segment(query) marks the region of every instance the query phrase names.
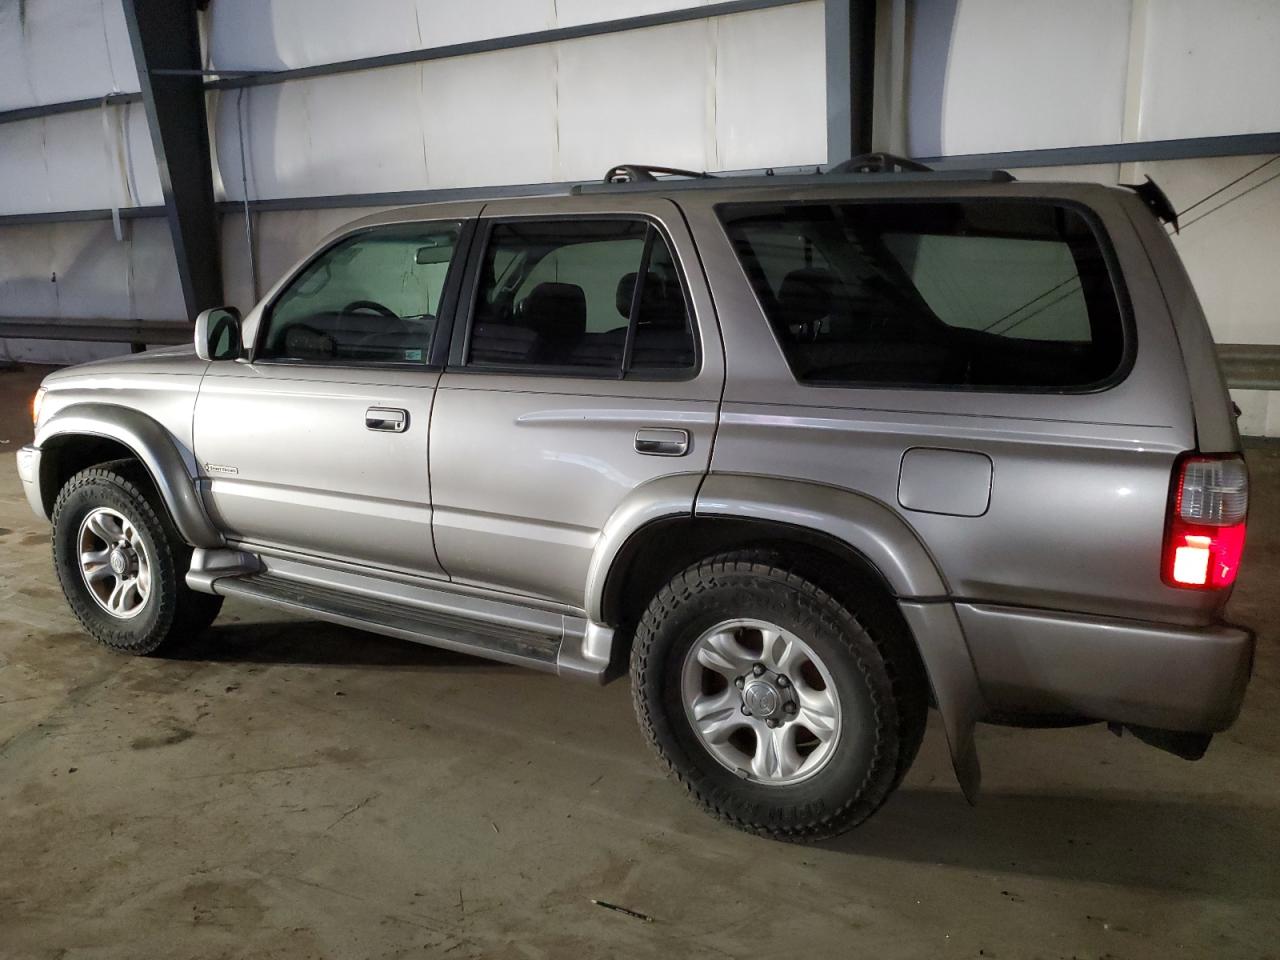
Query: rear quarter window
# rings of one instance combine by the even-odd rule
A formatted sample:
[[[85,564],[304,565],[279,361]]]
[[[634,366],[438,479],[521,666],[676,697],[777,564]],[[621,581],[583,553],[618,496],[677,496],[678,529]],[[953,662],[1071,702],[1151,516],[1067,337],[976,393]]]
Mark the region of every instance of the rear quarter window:
[[[1099,388],[1117,375],[1125,358],[1126,325],[1101,236],[1076,208],[1047,202],[982,200],[976,201],[859,203],[731,204],[717,208],[729,238],[796,379],[813,384],[914,386],[957,389],[1076,390]]]

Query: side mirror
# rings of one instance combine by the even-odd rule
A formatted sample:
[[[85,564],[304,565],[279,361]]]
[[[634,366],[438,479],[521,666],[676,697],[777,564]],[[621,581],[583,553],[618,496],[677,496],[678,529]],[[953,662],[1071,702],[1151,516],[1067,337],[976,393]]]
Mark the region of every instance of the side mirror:
[[[214,361],[236,359],[241,355],[241,314],[235,307],[217,307],[202,311],[196,318],[194,339],[196,354],[201,360]]]

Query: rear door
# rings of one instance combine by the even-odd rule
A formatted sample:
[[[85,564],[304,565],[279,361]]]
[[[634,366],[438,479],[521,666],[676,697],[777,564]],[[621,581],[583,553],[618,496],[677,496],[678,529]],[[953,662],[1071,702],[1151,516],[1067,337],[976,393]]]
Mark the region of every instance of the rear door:
[[[657,489],[682,491],[690,512],[698,484],[707,471],[724,374],[719,333],[691,239],[673,202],[645,197],[624,205],[605,198],[553,198],[488,204],[478,229],[448,363],[437,391],[431,438],[435,540],[441,564],[456,581],[495,588],[581,608],[591,555],[609,518]]]
[[[206,500],[218,524],[234,538],[248,544],[426,575],[440,575],[432,540],[427,441],[433,401],[448,341],[447,329],[471,229],[469,220],[457,219],[384,225],[356,231],[320,251],[265,305],[259,324],[246,332],[255,339],[248,360],[211,364],[196,404],[195,452],[207,477]]]

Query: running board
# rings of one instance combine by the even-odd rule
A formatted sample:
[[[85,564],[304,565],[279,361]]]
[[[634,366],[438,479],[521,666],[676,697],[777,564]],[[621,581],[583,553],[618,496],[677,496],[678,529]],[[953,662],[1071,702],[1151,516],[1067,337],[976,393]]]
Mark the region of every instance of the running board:
[[[611,680],[612,629],[569,614],[527,606],[502,595],[483,594],[442,581],[429,585],[388,580],[366,572],[230,550],[197,551],[185,580],[192,589],[249,600],[367,631],[599,683]]]
[[[495,627],[469,619],[373,597],[356,595],[337,589],[266,574],[238,578],[221,578],[215,582],[216,593],[262,603],[368,631],[529,667],[555,672],[561,639],[526,631]]]

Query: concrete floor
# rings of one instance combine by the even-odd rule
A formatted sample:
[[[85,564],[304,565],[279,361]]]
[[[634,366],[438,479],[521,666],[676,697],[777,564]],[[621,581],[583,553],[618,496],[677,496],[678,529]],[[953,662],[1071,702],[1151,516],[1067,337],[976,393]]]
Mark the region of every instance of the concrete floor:
[[[67,612],[50,566],[47,527],[28,512],[9,453],[29,438],[28,401],[43,369],[0,376],[0,957],[121,958],[677,957],[1256,958],[1280,956],[1280,626],[1273,600],[1280,561],[1280,448],[1251,449],[1255,503],[1245,567],[1230,612],[1262,633],[1257,666],[1241,720],[1197,763],[1186,763],[1096,726],[1056,731],[980,730],[985,796],[975,810],[960,799],[936,723],[904,787],[870,823],[837,842],[809,849],[753,839],[713,823],[661,777],[634,727],[626,682],[601,689],[231,603],[208,636],[170,659],[127,659],[97,648]],[[591,904],[596,897],[652,916],[649,923]]]

